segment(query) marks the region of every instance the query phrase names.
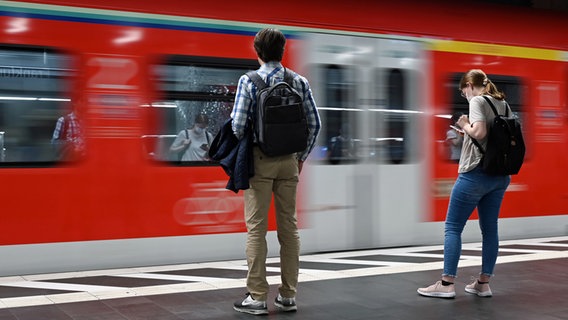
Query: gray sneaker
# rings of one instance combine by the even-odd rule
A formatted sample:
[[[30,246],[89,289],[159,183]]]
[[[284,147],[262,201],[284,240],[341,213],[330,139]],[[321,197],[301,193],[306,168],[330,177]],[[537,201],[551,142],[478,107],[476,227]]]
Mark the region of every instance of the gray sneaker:
[[[490,288],[488,283],[480,284],[477,279],[473,279],[473,283],[466,285],[465,290],[467,292],[473,294],[475,294],[480,297],[490,297],[492,296],[492,292]]]
[[[455,288],[454,284],[446,286],[442,286],[442,281],[437,281],[436,283],[428,287],[424,288],[419,288],[417,291],[420,295],[429,297],[446,298],[455,298],[456,294],[455,292]]]
[[[234,302],[234,310],[245,313],[256,315],[265,315],[269,313],[267,307],[266,301],[255,300],[250,293],[246,293],[247,297],[243,300]]]
[[[296,311],[297,310],[297,306],[295,300],[295,298],[284,298],[279,293],[275,300],[274,305],[280,310],[286,312],[292,311]]]

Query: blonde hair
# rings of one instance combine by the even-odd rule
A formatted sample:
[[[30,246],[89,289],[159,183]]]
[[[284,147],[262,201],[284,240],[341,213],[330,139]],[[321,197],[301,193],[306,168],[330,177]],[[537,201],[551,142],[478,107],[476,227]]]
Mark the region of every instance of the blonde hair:
[[[459,84],[459,88],[460,90],[466,87],[468,83],[472,84],[475,87],[483,87],[482,94],[491,96],[498,100],[505,100],[505,94],[497,89],[495,85],[487,76],[481,69],[472,69],[465,73],[462,77]]]

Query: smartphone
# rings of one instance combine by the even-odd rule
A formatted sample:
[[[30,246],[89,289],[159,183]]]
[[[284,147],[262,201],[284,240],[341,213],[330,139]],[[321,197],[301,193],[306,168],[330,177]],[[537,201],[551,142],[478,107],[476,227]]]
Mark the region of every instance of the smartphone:
[[[450,125],[451,128],[462,134],[464,134],[464,131],[461,129],[453,125]]]
[[[203,144],[199,147],[203,150],[208,151],[209,149],[208,144],[206,143]]]

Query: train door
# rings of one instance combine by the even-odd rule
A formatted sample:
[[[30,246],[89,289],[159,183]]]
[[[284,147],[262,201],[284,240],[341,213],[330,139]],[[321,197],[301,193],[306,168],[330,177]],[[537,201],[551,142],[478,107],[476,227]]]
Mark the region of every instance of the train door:
[[[369,126],[371,135],[368,139],[373,147],[371,152],[374,156],[369,159],[375,171],[373,176],[377,176],[378,196],[373,223],[375,233],[374,244],[384,246],[416,243],[417,225],[423,221],[428,211],[426,190],[424,181],[428,176],[424,159],[429,150],[422,147],[429,144],[424,118],[424,112],[427,108],[427,86],[431,84],[424,79],[427,66],[424,57],[423,44],[415,41],[395,39],[381,39],[378,43],[378,47],[373,70],[373,105],[369,107]]]
[[[302,174],[300,188],[303,201],[300,206],[304,213],[304,226],[308,227],[302,237],[303,249],[313,251],[334,250],[355,247],[354,241],[355,237],[353,223],[355,213],[354,180],[357,144],[358,114],[360,111],[356,104],[356,92],[357,86],[356,75],[357,67],[353,58],[353,50],[352,38],[327,35],[312,35],[305,39],[305,54],[301,55],[299,63],[306,72],[321,117],[322,127],[315,147],[310,156],[309,166],[306,166]],[[309,226],[316,226],[313,230]]]
[[[322,129],[305,174],[305,196],[302,208],[307,212],[308,223],[319,227],[305,230],[304,249],[331,250],[372,247],[405,242],[402,233],[418,221],[422,199],[420,188],[421,167],[419,159],[420,136],[418,119],[421,107],[418,102],[420,73],[422,68],[421,49],[416,42],[366,37],[315,34],[307,36],[302,64],[311,84],[321,117]]]

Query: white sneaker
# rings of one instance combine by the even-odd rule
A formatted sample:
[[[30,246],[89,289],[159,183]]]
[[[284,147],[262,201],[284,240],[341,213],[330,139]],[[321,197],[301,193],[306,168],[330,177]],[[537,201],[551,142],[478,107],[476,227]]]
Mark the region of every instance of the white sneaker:
[[[275,300],[274,305],[280,310],[286,312],[291,311],[295,311],[297,310],[297,306],[295,300],[295,298],[284,298],[279,293]]]
[[[243,300],[234,302],[234,310],[245,313],[256,315],[261,315],[268,314],[268,311],[266,301],[255,300],[250,293],[246,293],[247,297]]]

